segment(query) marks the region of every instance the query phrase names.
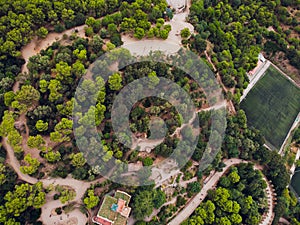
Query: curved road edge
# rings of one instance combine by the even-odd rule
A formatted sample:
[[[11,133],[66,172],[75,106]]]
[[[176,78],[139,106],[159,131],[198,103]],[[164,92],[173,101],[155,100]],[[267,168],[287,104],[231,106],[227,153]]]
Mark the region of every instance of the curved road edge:
[[[241,163],[245,163],[249,162],[241,159],[229,159],[223,162],[227,165],[223,168],[222,172],[215,172],[215,173],[208,182],[204,185],[202,189],[176,216],[176,217],[171,220],[168,224],[169,225],[178,225],[180,224],[191,216],[196,209],[205,198],[207,196],[208,190],[210,190],[216,185],[219,180],[230,167]],[[261,225],[266,225],[271,223],[274,217],[273,208],[274,210],[273,197],[273,189],[267,179],[265,177],[263,178],[266,182],[267,184],[266,195],[267,193],[268,205],[268,211],[264,216],[263,214],[263,219],[260,224]],[[257,165],[253,165],[256,170],[261,170],[262,168]]]

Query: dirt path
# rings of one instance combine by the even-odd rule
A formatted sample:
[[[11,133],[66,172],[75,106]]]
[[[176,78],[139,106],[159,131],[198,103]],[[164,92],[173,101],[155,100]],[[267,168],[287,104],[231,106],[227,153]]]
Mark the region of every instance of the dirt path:
[[[140,151],[142,152],[147,150],[148,148],[152,149],[156,146],[160,144],[164,141],[164,137],[163,139],[153,139],[155,140],[144,138],[137,138],[133,136],[132,138],[132,142],[131,149],[133,150],[126,153],[126,159],[132,152],[132,151],[138,147],[140,147]],[[181,125],[181,126],[176,128],[174,132],[170,135],[170,137],[179,136],[182,129],[187,126],[192,124],[196,118],[197,114],[200,112],[206,112],[212,110],[218,110],[224,108],[222,107],[226,107],[226,102],[225,101],[214,104],[214,106],[202,109],[197,110],[193,115],[189,122]]]
[[[31,154],[32,157],[38,159],[38,161],[44,164],[48,164],[46,160],[40,156],[40,151],[36,149],[32,149],[27,146],[27,144],[29,136],[29,129],[27,125],[27,120],[24,112],[23,115],[22,113],[18,119],[17,119],[16,123],[17,123],[20,125],[25,127],[25,130],[26,132],[22,134],[22,148],[24,152],[25,156],[27,154]]]
[[[28,175],[24,174],[20,171],[20,164],[15,156],[14,151],[7,141],[7,138],[3,138],[2,143],[4,147],[7,151],[7,162],[14,170],[17,174],[19,179],[31,184],[34,184],[40,181],[42,182],[45,188],[50,185],[54,185],[66,186],[70,187],[75,190],[76,194],[75,198],[72,202],[82,203],[81,202],[86,190],[93,184],[104,182],[107,179],[103,178],[100,178],[94,181],[90,182],[80,181],[70,177],[64,179],[60,178],[48,178],[39,180],[35,178]],[[54,208],[65,206],[59,201],[54,201],[47,193],[47,202],[43,205],[42,210],[41,219],[45,225],[49,225],[58,224],[59,221],[63,221],[75,216],[79,222],[83,221],[87,221],[86,217],[78,210],[69,214],[69,218],[67,215],[56,216],[52,216],[52,212]],[[77,223],[80,225],[85,224],[85,223]],[[62,216],[63,220],[60,220],[61,216]]]
[[[121,39],[125,42],[123,47],[133,46],[137,53],[146,52],[148,47],[149,50],[161,50],[173,53],[178,51],[181,46],[181,42],[180,31],[185,27],[189,28],[192,33],[194,32],[193,26],[184,20],[188,16],[189,12],[187,9],[184,13],[176,14],[172,20],[166,23],[172,25],[172,30],[169,35],[168,39],[164,41],[160,40],[143,40],[138,42],[134,39],[124,35]],[[46,38],[42,40],[34,39],[20,51],[25,61],[25,63],[22,68],[22,73],[25,74],[29,72],[27,66],[30,58],[50,46],[55,42],[62,39],[65,34],[69,36],[77,30],[77,36],[81,37],[85,37],[84,29],[85,25],[83,25],[65,31],[62,33],[49,33]],[[65,179],[57,178],[44,179],[40,180],[47,186],[51,184],[56,185],[65,185],[73,188],[76,192],[76,197],[74,201],[81,202],[82,197],[91,184],[104,181],[106,179],[101,178],[92,182],[79,181],[69,177]],[[20,179],[24,180],[26,182],[33,184],[39,181],[39,180],[24,174],[20,170],[20,163],[16,158],[13,150],[5,137],[2,142],[8,153],[7,161],[11,165],[18,175]],[[41,218],[44,224],[49,225],[58,224],[63,220],[70,219],[62,215],[62,220],[57,217],[50,217],[52,210],[63,205],[59,202],[53,200],[47,196],[48,202],[43,206]],[[27,149],[27,141],[29,134],[28,128],[26,124],[26,119],[25,115],[19,118],[20,123],[25,124],[26,130],[26,134],[23,141],[23,146],[26,152],[31,152],[35,158],[42,160],[39,155],[36,154]],[[82,217],[83,215],[77,211],[74,215],[78,220],[79,225],[84,224],[85,219]],[[13,87],[13,91],[16,92],[20,89],[18,80]],[[188,10],[192,1],[188,1]],[[147,145],[147,141],[146,143],[141,143],[141,145]],[[180,133],[180,129],[176,131]]]
[[[188,6],[186,11],[181,13],[175,14],[172,20],[165,23],[171,25],[171,30],[167,39],[166,40],[148,39],[144,39],[139,41],[138,40],[127,35],[122,35],[122,41],[124,42],[123,47],[129,50],[132,54],[144,56],[149,54],[151,50],[152,51],[158,50],[162,51],[167,54],[174,54],[182,47],[181,42],[182,39],[180,35],[180,31],[185,28],[189,29],[191,33],[194,33],[194,28],[192,24],[186,22],[186,18],[189,14],[189,8],[191,4],[191,0],[188,0]]]
[[[220,74],[218,73],[220,72],[216,72],[217,79],[219,83],[222,87],[225,92],[229,92],[228,91],[232,92],[232,90],[230,90],[223,84]],[[236,111],[234,105],[232,101],[227,101],[227,105],[230,112],[234,114],[236,114]],[[211,59],[211,56],[209,56],[206,50],[204,52],[206,57],[208,61],[212,66],[215,72],[216,71],[217,71],[217,69],[213,63]]]
[[[40,218],[43,222],[43,224],[48,225],[58,224],[66,221],[72,218],[77,218],[77,225],[86,224],[88,218],[77,209],[74,210],[66,214],[64,213],[60,215],[56,215],[52,212],[55,208],[62,207],[69,203],[62,204],[59,200],[53,200],[53,192],[47,195],[47,202],[42,207],[42,213]],[[82,199],[86,191],[90,186],[92,184],[105,181],[105,178],[101,178],[96,180],[92,182],[86,182],[73,179],[70,176],[64,179],[60,178],[55,178],[45,179],[41,180],[45,186],[53,185],[68,186],[75,190],[76,194],[76,198],[70,202],[75,202],[82,205]]]
[[[26,74],[29,72],[27,67],[29,60],[29,58],[33,56],[38,54],[41,50],[45,50],[55,42],[60,40],[63,39],[63,36],[66,35],[70,36],[71,35],[76,31],[77,36],[84,38],[85,36],[85,31],[84,29],[86,25],[81,25],[65,31],[61,33],[59,33],[53,32],[49,33],[45,39],[39,39],[36,37],[28,44],[21,49],[21,54],[25,61],[25,63],[22,67],[21,69],[21,73]],[[16,81],[13,87],[13,91],[16,92],[19,90],[19,85],[20,85],[19,81]]]
[[[38,182],[38,180],[37,179],[30,176],[22,173],[20,170],[20,164],[16,157],[15,156],[13,148],[8,144],[8,141],[6,137],[2,138],[2,144],[7,151],[7,162],[14,170],[17,174],[19,179],[20,179],[30,184],[34,184]]]

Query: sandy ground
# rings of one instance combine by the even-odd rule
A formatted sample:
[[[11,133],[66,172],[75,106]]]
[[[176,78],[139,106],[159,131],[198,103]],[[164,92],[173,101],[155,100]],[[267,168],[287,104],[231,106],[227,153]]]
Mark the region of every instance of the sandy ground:
[[[81,199],[85,192],[90,186],[90,185],[98,182],[102,182],[106,179],[102,178],[98,179],[92,182],[87,182],[76,180],[70,177],[64,179],[60,178],[49,178],[39,180],[35,178],[28,175],[24,174],[20,171],[20,165],[19,161],[15,158],[14,152],[11,146],[7,142],[7,138],[3,138],[2,143],[5,148],[7,152],[8,157],[7,162],[11,165],[18,175],[19,179],[31,184],[37,183],[38,181],[42,182],[45,188],[50,185],[57,185],[66,186],[70,187],[76,191],[76,196],[73,202],[81,203]],[[78,221],[78,225],[86,224],[85,223],[87,220],[86,216],[82,214],[79,210],[75,210],[69,213],[69,217],[63,214],[61,220],[59,216],[52,216],[53,214],[52,212],[55,208],[63,206],[67,204],[61,204],[60,200],[53,201],[53,193],[49,193],[46,197],[46,204],[43,205],[42,210],[41,219],[44,225],[48,225],[59,224],[59,222],[64,222],[70,218],[75,217]],[[75,221],[73,218],[71,221]]]
[[[69,36],[77,30],[77,36],[81,37],[85,37],[85,33],[84,29],[85,25],[83,25],[65,31],[61,33],[57,33],[53,32],[54,33],[49,33],[45,39],[41,39],[35,38],[28,44],[21,49],[21,54],[25,61],[25,63],[22,67],[21,71],[23,74],[28,73],[28,70],[27,65],[29,61],[29,58],[37,54],[42,50],[46,49],[53,44],[53,43],[62,39],[64,35],[68,35]],[[13,91],[16,92],[19,88],[19,82],[15,82],[15,83],[13,87]]]
[[[181,40],[180,31],[185,28],[189,28],[190,32],[194,34],[194,28],[191,24],[186,22],[186,18],[189,13],[188,8],[185,12],[181,13],[175,14],[172,20],[165,23],[171,25],[172,29],[169,34],[168,39],[164,40],[150,39],[145,39],[138,41],[134,38],[129,37],[127,34],[122,37],[122,41],[124,42],[123,47],[129,50],[132,54],[144,56],[149,54],[151,51],[155,51],[159,50],[164,52],[167,54],[173,54],[177,52],[181,47]],[[183,0],[171,0],[176,4],[182,4]],[[188,1],[188,2],[190,6],[190,1]]]
[[[178,9],[182,7],[186,4],[186,0],[167,0],[168,5],[177,10]]]

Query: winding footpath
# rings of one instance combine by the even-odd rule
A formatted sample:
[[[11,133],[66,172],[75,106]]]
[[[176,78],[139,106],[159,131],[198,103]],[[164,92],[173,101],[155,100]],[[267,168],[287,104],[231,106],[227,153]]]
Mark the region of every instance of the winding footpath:
[[[67,186],[71,188],[76,192],[76,198],[72,201],[79,203],[85,192],[90,186],[90,185],[98,182],[102,182],[106,179],[102,178],[91,182],[78,181],[68,176],[66,179],[56,178],[52,178],[39,180],[28,175],[24,174],[20,171],[20,163],[15,157],[13,149],[7,142],[7,138],[3,138],[2,143],[8,154],[7,161],[16,172],[19,178],[20,179],[28,183],[33,184],[39,181],[43,182],[44,187],[51,185]],[[143,50],[146,46],[150,46],[150,50],[161,50],[165,51],[167,45],[171,53],[180,49],[181,39],[179,35],[181,29],[185,27],[189,27],[190,31],[193,32],[193,26],[185,22],[185,18],[188,14],[188,11],[179,15],[175,15],[173,20],[168,23],[173,27],[169,37],[166,41],[156,40],[146,40],[138,42],[134,39],[131,39],[125,36],[121,37],[124,43],[123,47],[132,46],[136,49]],[[27,45],[22,48],[21,53],[26,63],[22,67],[21,74],[28,74],[28,70],[27,66],[29,61],[29,58],[40,53],[41,50],[45,50],[55,42],[62,40],[65,35],[71,36],[76,31],[77,36],[85,39],[85,24],[65,31],[61,33],[49,33],[45,39],[39,39],[35,38]],[[54,200],[52,195],[47,195],[47,202],[42,208],[41,219],[45,225],[59,224],[68,220],[73,216],[79,225],[87,223],[87,218],[81,213],[76,211],[74,215],[68,215],[63,214],[59,216],[53,216],[52,212],[55,208],[67,205]],[[16,81],[13,87],[15,93],[19,90],[20,82]],[[22,123],[26,125],[26,118],[23,118]],[[26,140],[24,140],[23,144],[26,148]],[[174,48],[175,44],[179,47]],[[140,47],[136,46],[141,43]]]
[[[60,178],[48,178],[39,180],[26,174],[23,174],[20,170],[20,164],[15,156],[13,148],[7,143],[7,138],[2,138],[2,144],[7,151],[7,162],[14,170],[17,174],[19,179],[24,181],[30,184],[34,184],[40,181],[43,183],[44,189],[51,185],[67,186],[73,189],[76,193],[76,197],[71,201],[74,202],[80,203],[82,198],[89,187],[93,184],[104,182],[107,179],[101,178],[91,182],[80,181],[70,177],[64,178],[66,179]],[[52,194],[47,194],[46,198],[47,202],[43,205],[42,210],[41,219],[45,225],[50,225],[57,224],[58,217],[63,218],[62,221],[65,219],[74,217],[80,222],[79,225],[87,223],[87,218],[78,210],[71,213],[67,216],[68,215],[63,214],[59,216],[51,216],[53,209],[67,205],[68,203],[63,204],[58,200],[53,200]],[[84,223],[80,223],[84,221]]]
[[[184,13],[176,14],[172,20],[166,24],[171,24],[172,29],[167,40],[146,40],[138,41],[127,36],[122,36],[124,47],[138,54],[144,54],[148,51],[155,50],[164,50],[162,51],[173,53],[179,50],[181,43],[180,31],[186,27],[190,29],[191,33],[195,32],[193,26],[185,21],[185,19],[188,15],[191,2],[189,0],[187,9]],[[13,149],[7,142],[7,138],[3,138],[2,143],[7,152],[7,161],[15,171],[20,179],[28,183],[33,184],[39,181],[43,182],[44,187],[51,185],[69,186],[71,188],[76,192],[76,196],[73,202],[82,203],[82,198],[85,192],[92,184],[104,182],[106,178],[101,178],[92,182],[88,182],[76,180],[70,177],[64,179],[60,178],[48,178],[39,180],[28,175],[24,174],[20,171],[20,163],[16,158]],[[62,40],[64,35],[72,35],[76,30],[77,36],[85,38],[84,25],[64,31],[63,33],[49,33],[46,38],[41,40],[34,39],[22,49],[21,53],[25,61],[25,63],[22,68],[22,74],[28,74],[28,66],[29,58],[37,54],[42,50],[44,50],[57,41]],[[77,209],[68,214],[63,214],[55,217],[52,212],[55,208],[63,206],[67,204],[61,204],[60,201],[53,200],[53,193],[50,194],[47,194],[47,202],[42,208],[41,219],[45,225],[59,225],[71,219],[75,220],[78,225],[86,224],[88,218]],[[207,195],[207,191],[215,185],[224,172],[216,172],[209,181],[203,188],[199,194],[191,201],[187,205],[169,224],[172,225],[179,225],[184,220],[189,217]],[[231,166],[243,162],[241,159],[233,159],[225,162],[226,164],[225,171]],[[16,92],[20,89],[18,80],[13,87],[13,91]],[[269,207],[269,212],[271,216],[273,213],[273,207]],[[182,128],[179,128],[175,131],[179,133]],[[26,117],[24,122],[26,125]],[[144,145],[148,143],[143,143]]]
[[[211,65],[213,67],[214,71],[216,73],[216,77],[219,83],[225,92],[229,92],[230,91],[223,83],[219,72],[216,72],[215,71],[217,71],[217,69],[215,65],[213,63],[211,59],[211,56],[209,56],[206,50],[204,52],[206,57],[208,61]],[[228,100],[227,103],[228,108],[231,113],[236,114],[236,112],[233,102],[230,100]]]
[[[17,174],[19,179],[24,181],[30,184],[34,184],[38,182],[38,179],[32,177],[26,174],[23,174],[20,170],[20,164],[18,160],[15,156],[13,148],[8,144],[8,142],[7,137],[3,137],[5,138],[2,138],[2,144],[5,149],[6,149],[7,153],[7,162],[14,170]]]

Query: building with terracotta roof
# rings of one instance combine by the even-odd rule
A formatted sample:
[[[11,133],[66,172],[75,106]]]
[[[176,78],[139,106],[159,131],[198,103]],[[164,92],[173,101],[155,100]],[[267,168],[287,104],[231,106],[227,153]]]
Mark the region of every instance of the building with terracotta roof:
[[[128,205],[130,201],[131,197],[130,195],[125,192],[117,190],[114,195],[113,197],[109,195],[105,196],[98,212],[97,215],[92,218],[92,220],[95,224],[102,225],[126,225],[129,216],[131,211],[131,209]]]

